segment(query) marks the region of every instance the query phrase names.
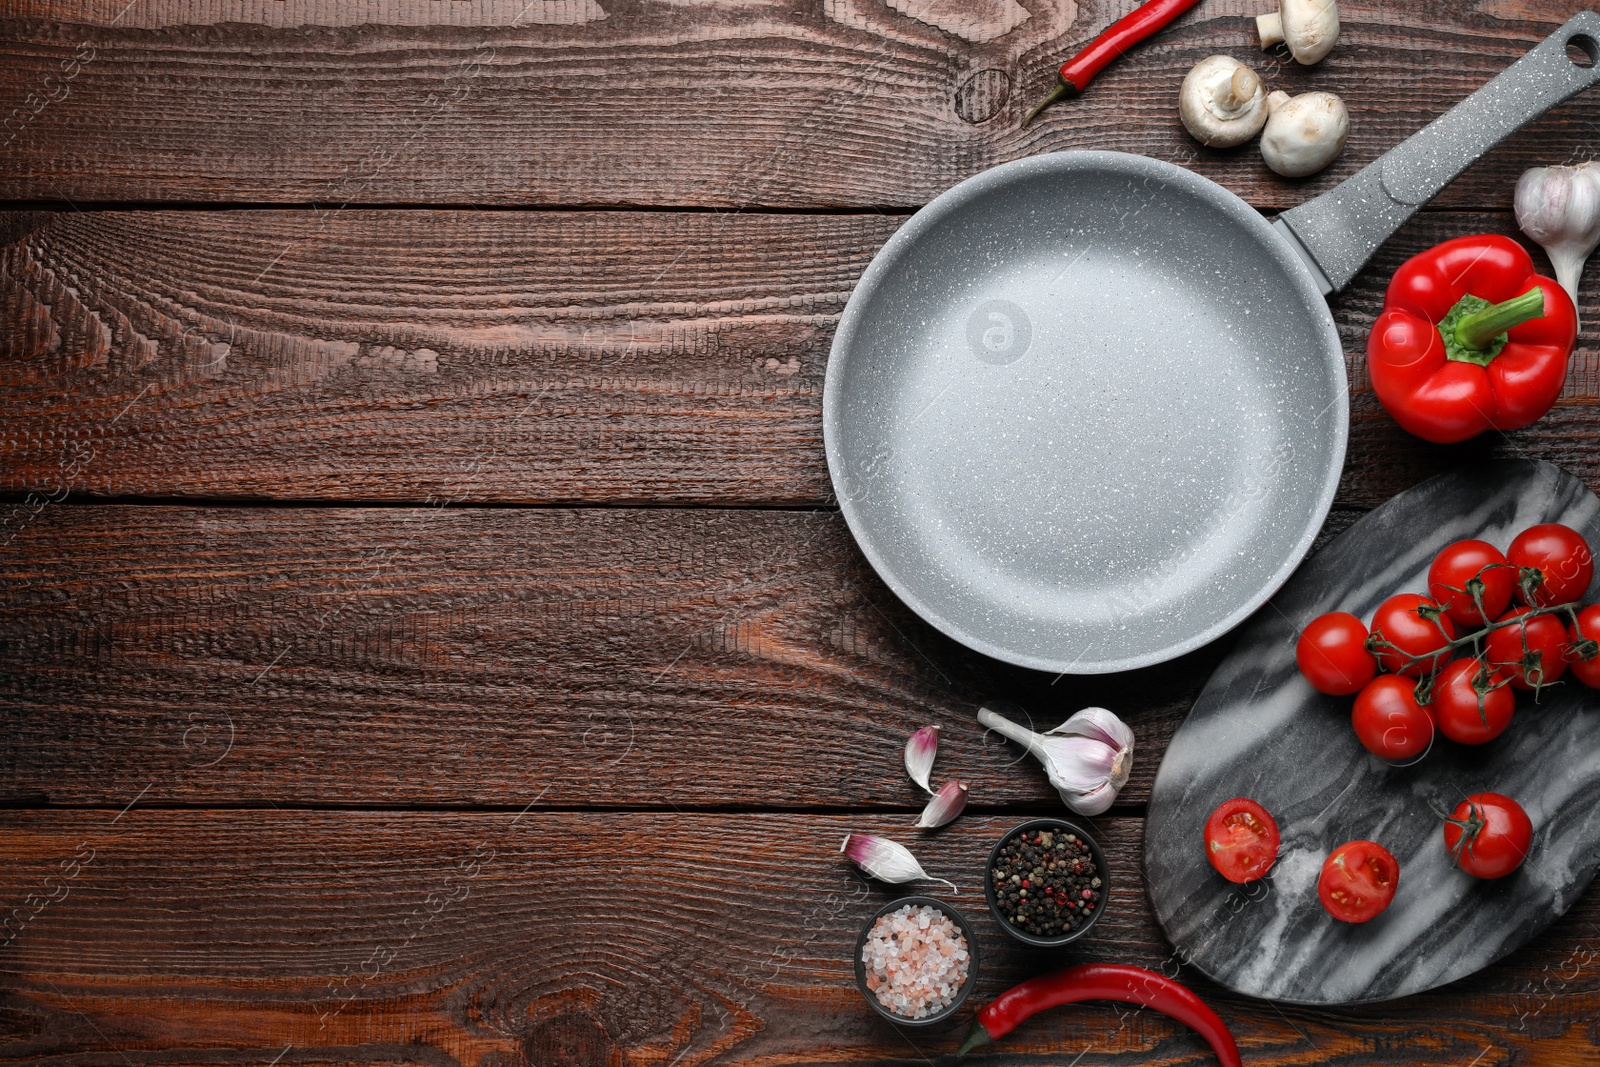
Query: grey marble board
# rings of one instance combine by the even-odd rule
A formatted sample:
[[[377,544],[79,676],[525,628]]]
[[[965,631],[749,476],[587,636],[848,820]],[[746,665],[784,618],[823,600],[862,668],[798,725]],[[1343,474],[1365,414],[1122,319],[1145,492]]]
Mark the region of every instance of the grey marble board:
[[[1421,764],[1392,769],[1367,754],[1350,729],[1351,698],[1319,695],[1297,674],[1293,646],[1301,626],[1323,611],[1346,610],[1367,621],[1381,601],[1399,591],[1426,592],[1426,570],[1435,552],[1454,540],[1478,536],[1504,550],[1518,531],[1539,522],[1563,521],[1600,548],[1600,502],[1578,479],[1550,464],[1507,459],[1439,476],[1399,495],[1366,516],[1311,559],[1241,631],[1235,650],[1214,673],[1166,752],[1150,800],[1145,845],[1146,885],[1158,919],[1182,959],[1224,985],[1247,995],[1300,1004],[1340,1004],[1382,1000],[1413,994],[1468,975],[1521,946],[1561,914],[1585,891],[1600,861],[1600,694],[1571,681],[1547,690],[1538,706],[1522,693],[1508,732],[1491,744],[1469,749],[1440,738]],[[1526,808],[1535,828],[1530,857],[1516,873],[1485,883],[1451,868],[1432,803],[1449,810],[1468,794],[1488,790],[1512,796]],[[1402,864],[1397,896],[1385,913],[1365,925],[1341,924],[1323,912],[1314,889],[1322,862],[1333,846],[1358,837],[1377,840]],[[1217,804],[1233,796],[1252,796],[1276,817],[1283,835],[1279,859],[1268,878],[1250,888],[1230,885],[1212,870],[1202,851],[1202,824]],[[1584,600],[1597,600],[1597,581]]]

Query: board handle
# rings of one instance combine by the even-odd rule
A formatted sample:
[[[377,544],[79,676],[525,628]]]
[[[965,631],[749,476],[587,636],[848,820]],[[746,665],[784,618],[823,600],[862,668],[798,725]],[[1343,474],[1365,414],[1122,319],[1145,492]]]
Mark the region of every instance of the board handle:
[[[1398,228],[1464,170],[1519,128],[1585,89],[1600,82],[1600,13],[1580,12],[1515,63],[1429,125],[1329,191],[1280,215],[1273,225],[1288,231],[1308,260],[1325,295],[1342,290]]]

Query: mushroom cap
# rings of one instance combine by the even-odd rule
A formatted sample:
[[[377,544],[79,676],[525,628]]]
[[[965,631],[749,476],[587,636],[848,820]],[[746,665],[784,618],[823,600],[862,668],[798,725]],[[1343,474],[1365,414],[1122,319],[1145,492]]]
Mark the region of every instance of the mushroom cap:
[[[1332,162],[1344,149],[1349,131],[1348,113],[1342,100],[1332,92],[1308,92],[1291,98],[1282,93],[1273,93],[1269,99],[1271,111],[1262,135],[1261,149],[1264,160],[1273,171],[1285,177],[1303,177],[1320,171]]]
[[[1229,56],[1213,55],[1199,62],[1185,78],[1180,89],[1179,110],[1184,127],[1201,143],[1213,147],[1230,147],[1244,143],[1260,131],[1268,116],[1265,91],[1258,76],[1246,65]]]
[[[1327,55],[1334,45],[1340,29],[1336,0],[1282,0],[1280,9],[1286,43],[1295,60],[1304,65],[1315,64]]]

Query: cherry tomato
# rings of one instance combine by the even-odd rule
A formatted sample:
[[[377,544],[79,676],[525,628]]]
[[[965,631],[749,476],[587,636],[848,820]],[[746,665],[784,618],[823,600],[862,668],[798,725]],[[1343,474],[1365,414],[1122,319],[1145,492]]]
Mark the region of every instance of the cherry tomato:
[[[1515,688],[1527,690],[1535,689],[1537,685],[1549,684],[1560,678],[1567,668],[1564,651],[1569,639],[1566,628],[1555,615],[1544,615],[1490,632],[1485,643],[1487,660],[1501,671]],[[1532,609],[1527,607],[1517,607],[1506,613],[1497,622],[1514,621]]]
[[[1377,672],[1377,659],[1365,646],[1368,630],[1355,615],[1343,612],[1331,612],[1319,616],[1306,626],[1296,644],[1296,660],[1302,674],[1313,688],[1325,694],[1343,696],[1358,692]]]
[[[1430,597],[1443,607],[1454,622],[1476,629],[1486,625],[1509,608],[1515,589],[1518,572],[1498,549],[1483,540],[1463,540],[1452,544],[1441,551],[1430,566],[1428,580]],[[1481,615],[1474,599],[1474,592],[1484,606]]]
[[[1403,593],[1387,598],[1375,613],[1371,630],[1375,638],[1381,637],[1396,649],[1377,651],[1377,658],[1383,669],[1413,677],[1419,677],[1426,671],[1432,670],[1445,655],[1441,650],[1456,637],[1455,626],[1448,616],[1438,613],[1438,604],[1415,593]],[[1407,660],[1411,657],[1428,657],[1407,666]]]
[[[1479,659],[1461,659],[1448,664],[1435,681],[1431,707],[1440,732],[1455,742],[1468,745],[1485,743],[1500,735],[1510,725],[1515,709],[1515,698],[1506,678],[1499,670],[1489,668]]]
[[[1501,878],[1517,869],[1525,858],[1531,845],[1532,827],[1530,818],[1517,802],[1508,797],[1493,793],[1480,793],[1469,797],[1458,806],[1443,825],[1444,843],[1452,856],[1454,864],[1467,873],[1482,879]]]
[[[1581,609],[1569,630],[1570,645],[1565,651],[1565,657],[1574,676],[1586,686],[1600,688],[1600,646],[1594,643],[1600,643],[1600,605],[1590,605]],[[1589,659],[1582,658],[1585,652],[1592,653]]]
[[[1374,677],[1360,692],[1353,704],[1352,725],[1362,744],[1379,758],[1393,762],[1411,762],[1427,752],[1432,743],[1435,730],[1433,716],[1418,703],[1414,692],[1416,683],[1411,678],[1390,674]]]
[[[1234,883],[1247,883],[1263,877],[1275,862],[1280,842],[1279,831],[1275,821],[1261,805],[1249,798],[1236,798],[1225,801],[1213,812],[1205,824],[1204,834],[1207,857],[1212,866],[1225,878]]]
[[[1506,554],[1509,561],[1524,571],[1519,588],[1519,599],[1534,606],[1549,606],[1573,602],[1584,596],[1594,575],[1594,560],[1589,546],[1580,534],[1563,524],[1547,523],[1527,528],[1513,540]],[[1525,588],[1531,581],[1532,589]]]
[[[1369,921],[1385,910],[1394,897],[1399,878],[1399,864],[1391,853],[1374,841],[1356,840],[1341,845],[1332,852],[1323,865],[1317,886],[1318,896],[1324,907],[1335,919],[1353,923]]]

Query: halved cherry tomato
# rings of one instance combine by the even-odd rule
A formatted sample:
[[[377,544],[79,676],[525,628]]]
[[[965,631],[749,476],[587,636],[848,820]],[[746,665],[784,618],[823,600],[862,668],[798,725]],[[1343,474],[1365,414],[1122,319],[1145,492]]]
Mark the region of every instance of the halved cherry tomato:
[[[1204,832],[1207,860],[1225,878],[1234,883],[1247,883],[1263,877],[1275,862],[1280,842],[1279,831],[1275,821],[1259,803],[1247,798],[1235,798],[1226,801],[1213,812],[1206,822]]]
[[[1557,681],[1567,669],[1567,662],[1564,652],[1569,639],[1566,628],[1555,615],[1543,615],[1496,630],[1489,634],[1485,642],[1487,660],[1503,673],[1514,687],[1527,690]],[[1517,607],[1506,613],[1496,622],[1511,622],[1532,610],[1527,607]]]
[[[1367,629],[1356,616],[1345,612],[1332,612],[1318,616],[1305,627],[1296,643],[1296,661],[1302,674],[1313,688],[1325,694],[1343,696],[1359,691],[1377,672],[1377,659],[1366,647]]]
[[[1399,881],[1399,864],[1390,852],[1375,842],[1355,839],[1333,850],[1323,865],[1317,887],[1319,899],[1330,915],[1341,921],[1355,923],[1366,922],[1381,914],[1393,900]]]
[[[1500,735],[1510,725],[1515,709],[1515,698],[1506,678],[1499,670],[1491,668],[1478,659],[1461,659],[1448,664],[1436,679],[1430,706],[1440,732],[1453,741],[1463,744],[1483,744]]]
[[[1415,593],[1403,593],[1390,597],[1380,605],[1374,616],[1371,630],[1374,641],[1381,639],[1392,645],[1394,649],[1374,648],[1382,669],[1418,678],[1426,671],[1432,670],[1445,655],[1441,650],[1456,637],[1455,625],[1434,601]],[[1415,657],[1417,662],[1407,662]]]
[[[1594,575],[1594,560],[1589,545],[1578,532],[1562,524],[1546,523],[1527,528],[1513,540],[1506,554],[1509,562],[1524,570],[1519,581],[1519,599],[1534,606],[1549,606],[1573,602],[1584,595]]]
[[[1501,794],[1482,793],[1467,797],[1444,823],[1443,831],[1445,844],[1452,856],[1454,864],[1467,873],[1482,879],[1500,878],[1516,870],[1526,857],[1531,844],[1532,824],[1524,809],[1514,800]]]
[[[1382,759],[1397,763],[1413,761],[1428,751],[1433,741],[1435,726],[1433,716],[1416,700],[1414,680],[1399,675],[1387,674],[1372,679],[1355,698],[1352,710],[1352,725],[1362,744],[1372,753]]]
[[[1570,643],[1565,650],[1565,657],[1574,676],[1586,686],[1600,688],[1600,605],[1589,605],[1580,611],[1568,631]]]
[[[1440,552],[1431,564],[1428,575],[1429,593],[1432,599],[1443,607],[1453,621],[1475,629],[1487,624],[1508,609],[1515,590],[1518,570],[1507,562],[1506,556],[1488,542],[1472,539],[1453,543]],[[1478,611],[1477,602],[1482,602],[1483,612]]]

